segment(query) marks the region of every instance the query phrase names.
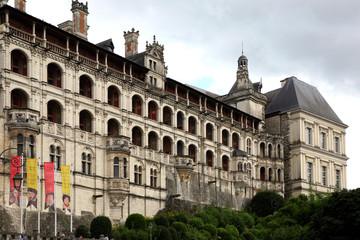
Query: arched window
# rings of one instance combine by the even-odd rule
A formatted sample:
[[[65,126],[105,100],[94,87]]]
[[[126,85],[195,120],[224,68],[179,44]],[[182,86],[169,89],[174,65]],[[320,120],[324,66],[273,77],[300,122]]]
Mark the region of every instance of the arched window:
[[[142,184],[142,167],[137,165],[134,165],[134,183],[140,185]]]
[[[30,135],[29,138],[29,147],[28,151],[29,149],[28,157],[31,158],[35,158],[35,139],[33,135]]]
[[[108,122],[108,136],[115,136],[119,135],[119,126],[118,122],[114,119],[110,119]]]
[[[281,169],[278,169],[277,171],[278,179],[277,177],[279,183],[280,181],[281,183]]]
[[[140,128],[138,127],[134,127],[132,130],[132,143],[137,146],[142,146],[142,132]]]
[[[20,90],[13,90],[11,93],[11,108],[27,108],[27,98],[25,94]]]
[[[166,136],[163,139],[163,149],[164,153],[169,154],[171,155],[172,153],[172,141],[170,137]]]
[[[49,151],[50,149],[50,162],[53,162],[54,164],[54,169],[56,170],[60,170],[61,162],[61,154],[60,147],[56,147],[53,145],[51,145]]]
[[[229,157],[227,156],[223,156],[222,159],[222,169],[225,171],[229,171]]]
[[[177,128],[183,130],[184,128],[183,120],[184,122],[184,117],[183,113],[179,111],[177,114]]]
[[[127,160],[125,157],[123,160],[123,177],[126,178],[127,178]]]
[[[277,146],[277,156],[280,160],[281,156],[281,147],[279,143]]]
[[[239,148],[239,135],[237,133],[233,133],[232,136],[232,148],[236,150],[240,149]]]
[[[163,108],[163,123],[168,125],[171,126],[172,126],[172,110],[168,107],[167,106]]]
[[[117,89],[113,86],[110,86],[108,89],[108,104],[116,107],[119,107],[119,93]]]
[[[190,144],[188,150],[189,156],[190,156],[192,157],[194,162],[196,162],[196,148],[195,146],[191,144],[191,146]]]
[[[265,157],[265,144],[266,143],[262,142],[260,144],[260,157]]]
[[[157,170],[153,168],[151,168],[150,171],[150,186],[153,187],[157,187]]]
[[[268,172],[269,171],[268,175],[269,173],[268,178],[269,182],[270,181],[274,180],[273,179],[272,173],[273,174],[272,168],[269,168]]]
[[[272,158],[272,146],[270,143],[268,146],[268,154],[269,158]]]
[[[188,122],[188,129],[189,133],[196,134],[196,119],[193,117],[189,117]]]
[[[24,138],[22,134],[18,134],[17,139],[17,155],[20,156],[21,156],[22,152],[23,154],[24,148]]]
[[[61,78],[61,73],[60,68],[56,65],[52,63],[47,66],[47,80],[48,84],[61,88],[61,83],[62,85]]]
[[[86,153],[82,153],[82,168],[81,170],[83,174],[90,175],[91,173],[91,155],[89,154],[86,155]]]
[[[251,148],[252,147],[251,144],[252,146],[251,139],[247,139],[247,153],[250,155],[252,153]]]
[[[92,85],[91,81],[87,76],[83,75],[80,78],[80,95],[85,96],[89,98],[92,98]]]
[[[230,145],[229,144],[228,140],[229,136],[229,132],[228,131],[224,129],[222,132],[222,144],[226,146]]]
[[[212,151],[208,150],[206,153],[206,165],[210,167],[213,167],[213,155]]]
[[[156,121],[157,119],[157,105],[154,101],[150,101],[148,104],[148,118],[149,118]]]
[[[260,179],[261,181],[265,181],[265,167],[261,167],[260,170]]]
[[[47,105],[47,117],[48,121],[60,124],[62,123],[61,110],[61,108],[59,104],[55,101],[49,101]]]
[[[132,112],[136,114],[141,116],[142,114],[142,102],[141,98],[137,95],[136,95],[132,97]]]
[[[14,72],[23,75],[23,76],[27,76],[27,59],[25,55],[21,52],[17,50],[15,50],[11,52],[11,68],[12,72]]]
[[[113,168],[114,174],[114,178],[119,178],[120,176],[120,162],[118,157],[115,157],[114,160],[113,166],[114,170]]]
[[[243,170],[243,165],[240,161],[238,164],[238,171],[242,172]]]
[[[80,128],[81,130],[89,132],[92,132],[92,118],[90,114],[90,113],[85,110],[84,110],[80,112],[80,124],[79,122]]]
[[[158,139],[157,135],[156,133],[152,131],[152,132],[149,133],[148,138],[149,149],[157,151],[158,149],[157,143]]]
[[[182,156],[183,155],[183,151],[184,145],[182,141],[178,141],[177,144],[177,156]]]
[[[206,125],[206,138],[210,140],[213,140],[213,128],[212,124],[208,123]]]

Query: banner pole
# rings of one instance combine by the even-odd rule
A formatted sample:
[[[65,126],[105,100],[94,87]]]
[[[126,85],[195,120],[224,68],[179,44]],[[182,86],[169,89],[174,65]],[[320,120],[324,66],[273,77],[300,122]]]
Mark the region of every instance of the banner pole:
[[[57,234],[57,216],[56,201],[56,180],[54,180],[54,212],[55,216],[54,214],[55,220],[54,218],[55,224],[54,224],[55,226],[54,228],[55,232],[55,237]]]
[[[23,200],[22,202],[23,198],[23,188],[24,190],[23,181],[23,168],[24,158],[23,160],[24,153],[22,153],[21,156],[21,183],[20,187],[21,185],[20,192],[20,222],[21,220],[20,229],[21,227],[20,233],[22,236],[23,232],[23,208],[22,210],[23,206]]]
[[[41,192],[40,189],[40,157],[38,158],[37,167],[37,175],[38,189],[38,193]],[[38,233],[40,236],[40,217],[41,203],[38,198],[37,204],[38,212]],[[39,195],[40,194],[36,195],[39,196]]]
[[[71,214],[70,219],[71,217],[70,222],[70,231],[72,234],[73,230],[73,209],[74,205],[73,188],[73,182],[72,184],[73,179],[72,172],[73,174],[72,167],[72,163],[70,166],[70,191],[71,199],[73,199],[72,203],[69,204],[71,204],[70,207],[70,216]]]

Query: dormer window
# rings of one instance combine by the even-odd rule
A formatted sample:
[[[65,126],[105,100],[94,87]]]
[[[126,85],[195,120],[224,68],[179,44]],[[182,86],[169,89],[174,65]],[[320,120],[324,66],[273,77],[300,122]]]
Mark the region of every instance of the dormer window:
[[[156,62],[150,59],[149,60],[149,68],[155,70],[156,70]]]
[[[149,60],[149,68],[152,69],[152,64],[153,62],[150,58]]]
[[[156,62],[154,60],[153,65],[153,70],[156,70]]]

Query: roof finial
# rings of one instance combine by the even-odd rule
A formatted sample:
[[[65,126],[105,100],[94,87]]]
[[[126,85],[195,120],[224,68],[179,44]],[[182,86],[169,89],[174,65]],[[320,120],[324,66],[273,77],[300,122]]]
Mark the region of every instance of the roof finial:
[[[156,36],[154,34],[153,39],[153,43],[157,42],[156,41]]]
[[[242,44],[242,55],[244,55],[243,52],[243,41]]]

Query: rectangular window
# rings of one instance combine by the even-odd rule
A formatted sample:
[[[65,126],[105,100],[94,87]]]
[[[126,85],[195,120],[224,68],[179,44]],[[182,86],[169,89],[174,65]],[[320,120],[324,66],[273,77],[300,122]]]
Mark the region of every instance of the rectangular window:
[[[156,70],[156,62],[154,60],[153,65],[153,70]]]
[[[156,86],[157,84],[157,80],[158,79],[154,78],[153,85]]]
[[[326,169],[327,169],[324,165],[322,168],[322,185],[325,186],[326,186]]]
[[[149,59],[149,68],[152,69],[152,60]]]
[[[150,84],[153,84],[153,77],[151,76],[149,77],[150,81]]]
[[[326,134],[323,132],[321,132],[321,148],[325,149],[326,145]]]
[[[311,144],[311,131],[312,129],[308,127],[306,129],[306,144]]]
[[[337,153],[339,153],[339,138],[337,137],[335,137],[334,142],[335,146],[334,146],[336,154]]]
[[[307,169],[307,173],[308,177],[307,175],[308,181],[310,184],[312,181],[312,163],[308,163]]]
[[[336,187],[339,188],[340,188],[340,170],[336,170]]]

